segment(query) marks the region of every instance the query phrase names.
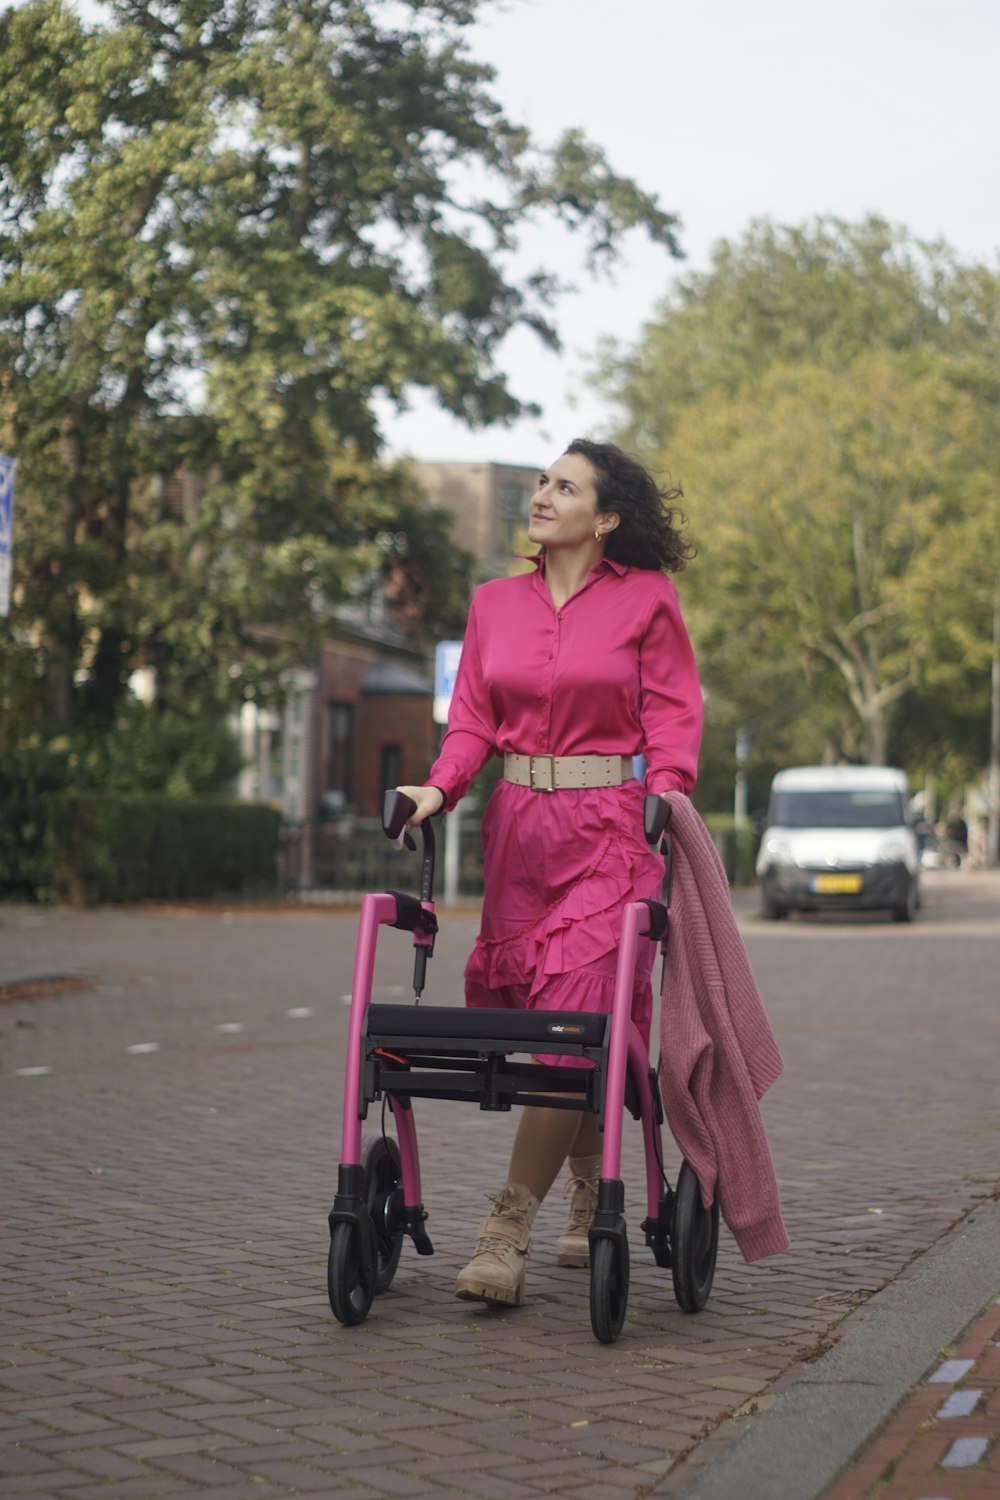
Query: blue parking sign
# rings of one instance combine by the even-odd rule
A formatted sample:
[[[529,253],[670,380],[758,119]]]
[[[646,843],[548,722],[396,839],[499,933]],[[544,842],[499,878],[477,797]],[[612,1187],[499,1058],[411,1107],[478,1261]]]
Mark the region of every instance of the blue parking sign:
[[[445,641],[437,643],[435,655],[435,678],[433,716],[436,723],[446,724],[452,695],[454,690],[463,643],[459,641]]]

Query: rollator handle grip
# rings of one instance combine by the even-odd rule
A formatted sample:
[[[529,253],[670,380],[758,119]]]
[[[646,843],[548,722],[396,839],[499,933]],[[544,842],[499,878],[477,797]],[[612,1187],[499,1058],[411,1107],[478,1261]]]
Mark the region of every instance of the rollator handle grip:
[[[383,831],[388,838],[394,841],[398,839],[403,831],[406,822],[416,810],[416,803],[406,795],[393,789],[384,793],[382,820]],[[414,851],[417,845],[408,831],[404,836],[405,847]]]
[[[415,850],[416,845],[409,831],[403,832],[405,823],[416,810],[416,803],[406,795],[394,789],[389,789],[384,792],[382,820],[383,831],[389,839],[397,840],[403,833],[404,845],[411,850]],[[432,902],[433,891],[436,845],[430,818],[425,818],[419,826],[423,849],[420,894],[420,902]]]
[[[644,830],[647,843],[653,847],[662,835],[672,815],[672,807],[660,794],[647,794],[644,801]]]

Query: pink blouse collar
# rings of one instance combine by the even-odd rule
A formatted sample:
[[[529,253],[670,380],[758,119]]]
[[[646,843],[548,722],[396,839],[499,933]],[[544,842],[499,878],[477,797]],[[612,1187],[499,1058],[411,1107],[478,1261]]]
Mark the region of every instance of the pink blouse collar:
[[[628,566],[605,556],[595,566],[591,571],[591,576],[603,567],[608,567],[621,577],[628,571]],[[515,554],[516,559],[534,563],[537,567],[540,574],[544,574],[545,553],[543,548],[538,554]]]

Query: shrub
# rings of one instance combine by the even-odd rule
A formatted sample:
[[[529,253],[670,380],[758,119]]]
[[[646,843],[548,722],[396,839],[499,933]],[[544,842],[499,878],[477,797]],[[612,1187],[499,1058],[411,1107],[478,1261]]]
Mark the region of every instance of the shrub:
[[[54,802],[65,789],[69,772],[70,742],[65,738],[50,738],[36,732],[0,746],[0,899],[42,901],[54,899],[50,821]]]
[[[724,866],[731,885],[748,883],[753,879],[758,839],[750,823],[746,821],[739,830],[732,814],[706,814],[703,820],[712,838]]]
[[[50,825],[53,887],[60,898],[83,904],[183,898],[275,889],[281,814],[272,808],[223,798],[175,799],[157,795],[74,792],[57,797]]]

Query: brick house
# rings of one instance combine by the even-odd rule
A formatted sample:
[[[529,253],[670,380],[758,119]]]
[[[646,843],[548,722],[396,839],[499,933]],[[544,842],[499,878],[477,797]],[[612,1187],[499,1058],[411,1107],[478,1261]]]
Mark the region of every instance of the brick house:
[[[244,704],[237,725],[244,762],[237,788],[240,797],[271,802],[283,808],[289,835],[285,880],[302,888],[337,881],[337,851],[359,818],[374,818],[380,812],[383,789],[396,784],[422,781],[436,753],[441,731],[432,719],[433,669],[431,653],[411,642],[383,597],[340,609],[338,622],[313,665],[289,675],[281,708]],[[454,541],[479,559],[480,579],[506,575],[527,521],[528,505],[538,477],[536,469],[517,465],[418,462],[411,465],[429,503],[452,511]]]
[[[238,777],[237,794],[248,800],[273,802],[284,812],[292,850],[285,873],[290,882],[306,887],[323,878],[324,829],[379,815],[385,786],[422,780],[435,754],[439,736],[432,718],[433,684],[425,652],[386,627],[373,634],[345,620],[325,642],[313,667],[288,674],[283,704],[272,708],[246,702],[240,710],[238,728],[244,765]]]
[[[510,571],[511,559],[524,540],[530,500],[537,486],[539,469],[527,466],[487,462],[481,463],[420,461],[411,465],[430,505],[450,510],[453,516],[453,538],[456,544],[479,558],[480,579],[504,576]]]

